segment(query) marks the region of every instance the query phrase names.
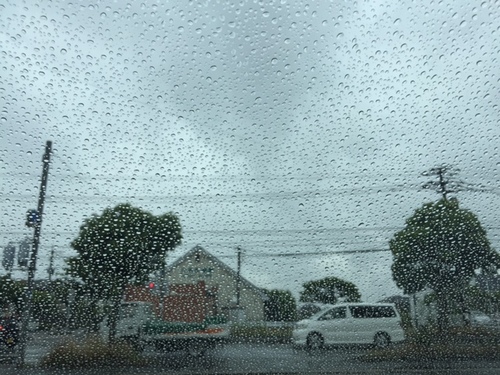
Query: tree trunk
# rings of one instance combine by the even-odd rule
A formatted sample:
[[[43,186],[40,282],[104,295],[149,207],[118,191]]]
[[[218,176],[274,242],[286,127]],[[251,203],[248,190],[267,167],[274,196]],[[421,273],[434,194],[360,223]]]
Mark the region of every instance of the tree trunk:
[[[112,306],[108,321],[109,329],[109,335],[108,339],[110,344],[116,343],[117,323],[119,318],[121,301],[122,299],[123,289],[120,289],[120,292],[115,295],[112,300]]]
[[[437,318],[438,330],[441,332],[446,332],[449,327],[449,305],[448,300],[449,296],[445,292],[441,291],[436,291],[437,314]]]
[[[463,292],[460,295],[460,308],[461,310],[463,323],[465,327],[469,327],[471,324],[471,314],[464,297]]]

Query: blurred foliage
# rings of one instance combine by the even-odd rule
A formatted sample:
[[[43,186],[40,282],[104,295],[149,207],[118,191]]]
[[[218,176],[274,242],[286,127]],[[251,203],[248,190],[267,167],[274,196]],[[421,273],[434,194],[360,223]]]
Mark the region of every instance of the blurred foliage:
[[[466,303],[468,307],[471,311],[480,311],[489,314],[499,313],[500,309],[500,291],[490,291],[484,290],[476,286],[469,286],[464,292],[464,296]]]
[[[482,327],[467,327],[461,326],[448,328],[444,333],[437,325],[430,324],[416,330],[406,331],[406,340],[403,344],[394,345],[385,349],[373,349],[363,356],[363,360],[411,360],[430,361],[435,360],[458,359],[462,360],[467,359],[473,360],[484,359],[500,359],[500,331]]]
[[[356,285],[350,282],[334,277],[328,277],[323,279],[307,282],[303,284],[303,291],[300,292],[300,302],[314,302],[330,304],[335,304],[341,299],[346,302],[360,302],[361,295]]]
[[[449,310],[450,314],[463,314],[465,305],[467,312],[482,312],[488,314],[497,314],[500,310],[500,291],[487,291],[482,289],[477,286],[469,285],[462,290],[462,296],[458,299],[451,299],[449,306]],[[438,296],[433,291],[425,296],[424,301],[425,305],[438,304]]]
[[[35,290],[33,294],[33,305],[32,312],[34,320],[38,323],[39,329],[63,328],[66,324],[66,306],[64,300],[60,300],[52,293],[48,291]]]
[[[91,301],[95,302],[102,299],[112,300],[113,306],[110,316],[110,340],[114,340],[120,301],[127,284],[146,281],[150,274],[165,267],[165,259],[167,252],[172,251],[182,240],[180,220],[172,213],[157,216],[127,204],[120,204],[113,208],[107,208],[100,216],[94,215],[85,221],[81,228],[78,236],[70,245],[77,251],[78,255],[67,260],[67,273],[83,282],[83,288]]]
[[[121,204],[115,207],[106,209],[100,216],[95,215],[85,221],[81,228],[78,236],[70,245],[77,251],[78,256],[68,259],[67,273],[72,276],[81,279],[91,295],[98,298],[108,298],[112,296],[121,295],[124,286],[135,281],[146,281],[149,275],[164,266],[166,253],[173,250],[181,241],[181,227],[178,218],[172,213],[155,216],[150,213],[134,207],[129,204]]]
[[[90,332],[97,332],[99,328],[99,324],[103,321],[103,315],[95,301],[86,299],[84,295],[77,298],[72,306],[71,311],[70,320],[69,324],[71,329],[83,328]]]
[[[297,304],[295,299],[290,291],[274,289],[265,291],[268,298],[264,303],[264,307],[265,319],[268,321],[274,321],[289,322],[296,321],[297,315]]]
[[[22,282],[14,280],[9,275],[5,275],[0,277],[0,308],[16,315],[20,315],[22,310],[23,305],[24,285]]]
[[[289,325],[275,326],[268,326],[264,324],[257,325],[240,323],[241,324],[233,324],[231,327],[230,336],[233,340],[245,342],[246,341],[271,342],[290,342],[292,335],[293,327]]]
[[[448,317],[452,303],[457,303],[465,308],[465,302],[463,296],[463,291],[469,284],[475,270],[482,268],[487,269],[500,267],[500,257],[491,247],[485,231],[476,216],[468,210],[460,208],[457,199],[446,200],[442,199],[435,203],[429,203],[418,209],[414,213],[406,222],[405,228],[394,235],[390,242],[390,249],[394,258],[392,268],[393,277],[398,287],[402,288],[407,295],[424,290],[428,288],[436,293],[436,301],[438,309],[438,320],[441,328],[448,326],[449,321]]]
[[[55,348],[41,360],[41,367],[69,369],[74,368],[90,367],[119,366],[139,366],[143,365],[147,362],[138,355],[136,351],[127,344],[122,342],[111,345],[99,338],[93,337],[81,343],[70,341]]]

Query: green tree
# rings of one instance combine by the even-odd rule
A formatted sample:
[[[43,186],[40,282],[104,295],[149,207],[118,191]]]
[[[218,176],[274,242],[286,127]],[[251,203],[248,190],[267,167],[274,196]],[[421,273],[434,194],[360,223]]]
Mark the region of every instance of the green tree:
[[[23,283],[19,281],[13,280],[10,275],[0,276],[0,309],[9,309],[11,313],[15,313],[16,315],[20,315],[23,307],[23,298],[24,292]]]
[[[390,242],[390,249],[393,255],[392,274],[397,286],[403,289],[405,293],[410,294],[429,289],[435,291],[438,316],[438,325],[442,330],[449,325],[449,313],[451,304],[461,303],[464,312],[463,291],[468,285],[476,269],[498,267],[500,263],[500,257],[491,247],[485,231],[476,216],[468,210],[460,208],[457,200],[453,198],[449,200],[442,199],[435,203],[429,203],[418,209],[406,222],[405,228],[394,235]]]
[[[121,204],[113,208],[105,209],[100,216],[94,215],[85,221],[81,228],[78,236],[70,245],[77,251],[78,256],[68,259],[67,273],[78,278],[83,282],[85,291],[91,300],[107,299],[112,302],[113,307],[109,317],[110,329],[109,339],[113,342],[116,332],[116,323],[119,311],[119,307],[125,288],[128,284],[146,281],[150,274],[163,268],[167,252],[172,251],[182,240],[180,220],[173,213],[169,213],[157,216],[127,204]]]
[[[334,304],[338,302],[340,297],[346,302],[360,302],[361,295],[356,285],[350,282],[334,277],[327,277],[319,280],[310,281],[303,284],[303,290],[300,294],[300,302],[314,302]]]
[[[271,321],[275,321],[290,322],[296,320],[297,306],[296,300],[290,291],[274,289],[265,292],[268,298],[264,304],[264,308],[266,320]]]

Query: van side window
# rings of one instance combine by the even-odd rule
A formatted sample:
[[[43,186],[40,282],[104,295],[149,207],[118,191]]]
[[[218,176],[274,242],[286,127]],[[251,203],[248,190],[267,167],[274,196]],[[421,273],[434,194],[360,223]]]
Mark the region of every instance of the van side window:
[[[342,319],[346,318],[346,307],[338,307],[330,310],[320,317],[319,320],[327,320],[338,319]]]
[[[373,308],[372,317],[377,318],[387,318],[396,317],[396,314],[395,309],[389,306],[374,306]]]
[[[368,306],[351,306],[349,307],[351,315],[354,318],[366,318],[368,314],[367,307]]]
[[[396,317],[396,312],[392,307],[388,306],[350,306],[350,311],[353,318],[385,318]]]

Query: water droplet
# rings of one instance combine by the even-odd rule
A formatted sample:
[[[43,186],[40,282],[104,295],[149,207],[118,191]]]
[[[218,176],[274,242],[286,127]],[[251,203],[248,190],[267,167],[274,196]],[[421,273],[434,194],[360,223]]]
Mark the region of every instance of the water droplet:
[[[63,48],[63,49],[60,50],[61,55],[62,54],[66,54],[67,52],[67,50]]]

